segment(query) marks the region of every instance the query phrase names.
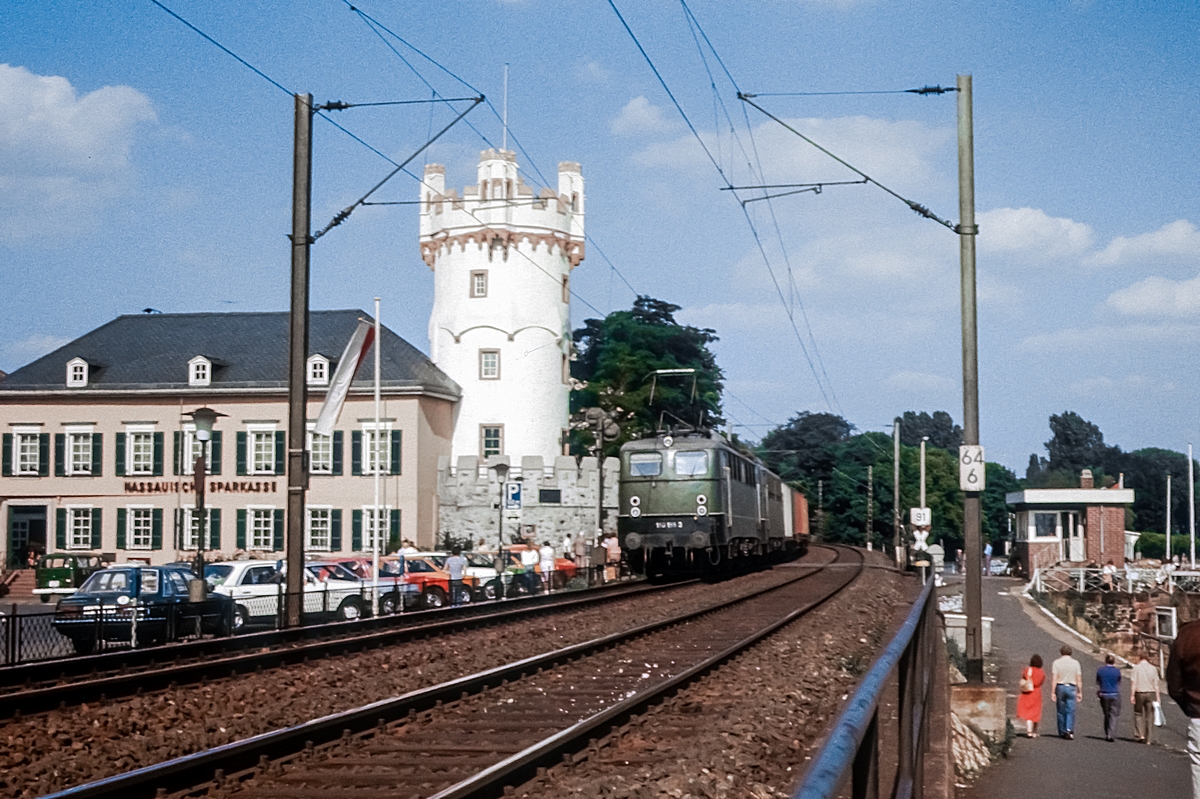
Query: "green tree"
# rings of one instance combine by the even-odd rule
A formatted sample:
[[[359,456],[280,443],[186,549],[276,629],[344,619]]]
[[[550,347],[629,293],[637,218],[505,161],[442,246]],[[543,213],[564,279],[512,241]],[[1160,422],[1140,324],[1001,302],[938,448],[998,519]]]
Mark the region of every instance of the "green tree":
[[[988,541],[999,541],[1009,537],[1009,512],[1005,497],[1007,493],[1019,491],[1021,487],[1020,482],[1012,471],[998,463],[987,462],[985,466],[986,486],[981,498],[982,502],[982,530],[984,539]]]
[[[708,346],[718,340],[715,330],[682,325],[673,316],[681,307],[643,295],[636,299],[631,310],[614,312],[602,319],[589,319],[572,335],[578,356],[571,366],[572,377],[584,384],[572,391],[571,408],[573,415],[591,406],[615,412],[621,428],[621,437],[606,443],[606,455],[616,455],[622,443],[658,429],[660,423],[717,426],[724,423],[721,410],[722,372]],[[595,443],[590,430],[578,429],[572,431],[571,444],[573,454],[584,454],[594,449]],[[691,376],[651,379],[655,370],[689,368],[696,369],[694,383]]]
[[[855,427],[842,417],[831,413],[815,413],[801,411],[791,418],[788,423],[769,432],[762,439],[758,452],[764,463],[786,481],[801,484],[814,499],[817,480],[830,481],[836,461],[832,446],[850,439]]]
[[[926,412],[905,411],[900,421],[900,438],[903,445],[918,447],[923,437],[929,437],[928,446],[951,450],[957,455],[958,448],[962,443],[963,432],[961,427],[955,424],[950,414],[944,411],[936,411],[931,415]]]

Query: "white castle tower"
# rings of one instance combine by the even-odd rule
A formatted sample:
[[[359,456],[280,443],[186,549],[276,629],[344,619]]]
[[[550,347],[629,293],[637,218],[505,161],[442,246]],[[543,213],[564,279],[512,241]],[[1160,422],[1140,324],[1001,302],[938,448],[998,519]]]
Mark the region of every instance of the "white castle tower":
[[[435,274],[435,298],[428,328],[432,361],[462,387],[463,395],[456,412],[452,448],[453,456],[539,456],[549,463],[562,454],[569,414],[570,272],[584,259],[584,196],[580,164],[566,161],[558,167],[558,191],[545,187],[538,198],[521,180],[513,151],[488,149],[481,153],[477,185],[466,187],[461,198],[455,189],[446,190],[444,165],[426,165],[421,192],[420,243],[423,259]]]

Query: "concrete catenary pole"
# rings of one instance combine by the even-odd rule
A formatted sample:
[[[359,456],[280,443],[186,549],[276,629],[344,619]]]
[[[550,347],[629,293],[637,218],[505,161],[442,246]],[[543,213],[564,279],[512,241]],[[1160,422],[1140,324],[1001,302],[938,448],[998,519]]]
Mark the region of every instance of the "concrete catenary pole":
[[[1166,508],[1165,531],[1165,562],[1170,562],[1171,558],[1171,515],[1172,511],[1171,504],[1171,488],[1172,475],[1169,472],[1166,477]]]
[[[869,549],[873,538],[873,465],[868,465],[867,503],[866,514],[866,535]]]
[[[1189,515],[1190,556],[1191,566],[1193,570],[1196,566],[1196,538],[1195,515],[1195,491],[1194,468],[1192,444],[1188,443],[1188,481]]]
[[[957,230],[960,236],[960,268],[964,426],[963,442],[967,445],[979,445],[978,360],[976,304],[976,235],[974,185],[972,75],[959,75],[957,79],[958,97],[958,133],[960,220]],[[983,682],[981,543],[981,496],[979,491],[966,491],[964,495],[964,560],[966,571],[964,603],[966,615],[966,676],[969,682],[979,683]]]
[[[920,503],[919,507],[926,508],[926,446],[928,439],[928,435],[922,438],[920,445],[920,469],[919,492]]]
[[[902,554],[903,541],[902,534],[902,522],[900,492],[900,418],[895,418],[893,429],[893,453],[894,457],[893,468],[893,556],[898,566],[903,565]]]
[[[296,94],[294,100],[293,215],[291,241],[291,282],[289,328],[287,465],[288,486],[287,509],[285,624],[290,627],[301,624],[304,558],[305,494],[308,482],[308,468],[306,446],[307,391],[306,366],[308,351],[309,311],[309,260],[311,244],[311,200],[313,99],[311,94]]]

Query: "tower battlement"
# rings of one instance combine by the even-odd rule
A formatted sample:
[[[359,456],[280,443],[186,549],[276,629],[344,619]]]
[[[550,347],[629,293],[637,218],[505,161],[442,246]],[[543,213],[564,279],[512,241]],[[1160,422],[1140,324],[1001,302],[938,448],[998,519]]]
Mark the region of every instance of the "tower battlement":
[[[444,164],[426,165],[421,189],[420,244],[422,258],[431,269],[435,269],[438,258],[456,249],[464,252],[469,246],[481,252],[487,246],[490,255],[498,246],[507,261],[509,248],[525,245],[534,253],[544,245],[547,251],[556,252],[567,260],[571,270],[585,258],[583,177],[580,165],[575,162],[561,162],[558,166],[558,189],[543,188],[535,198],[533,188],[524,183],[518,170],[515,153],[507,150],[488,149],[481,152],[476,184],[464,187],[461,198],[456,189],[446,189]]]

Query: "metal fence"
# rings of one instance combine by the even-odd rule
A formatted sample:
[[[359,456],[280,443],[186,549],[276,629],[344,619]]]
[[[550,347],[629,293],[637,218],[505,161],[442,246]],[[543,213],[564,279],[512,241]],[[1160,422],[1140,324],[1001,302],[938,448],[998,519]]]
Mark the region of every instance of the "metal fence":
[[[1171,593],[1178,591],[1189,593],[1200,593],[1200,571],[1180,570],[1161,568],[1138,568],[1130,566],[1107,573],[1102,568],[1069,567],[1055,566],[1036,569],[1031,580],[1032,590],[1038,593],[1048,593],[1112,591],[1128,593],[1147,593],[1159,590]]]
[[[794,799],[834,799],[849,779],[853,799],[875,799],[880,796],[880,756],[882,744],[888,747],[888,762],[895,764],[895,775],[889,795],[895,799],[923,796],[924,756],[929,744],[931,692],[937,660],[935,647],[940,644],[935,618],[936,602],[931,580],[924,588],[902,626],[870,670],[836,722],[830,735],[794,795]],[[890,718],[880,712],[889,688],[896,693],[895,729],[881,729],[881,721],[890,726]]]

